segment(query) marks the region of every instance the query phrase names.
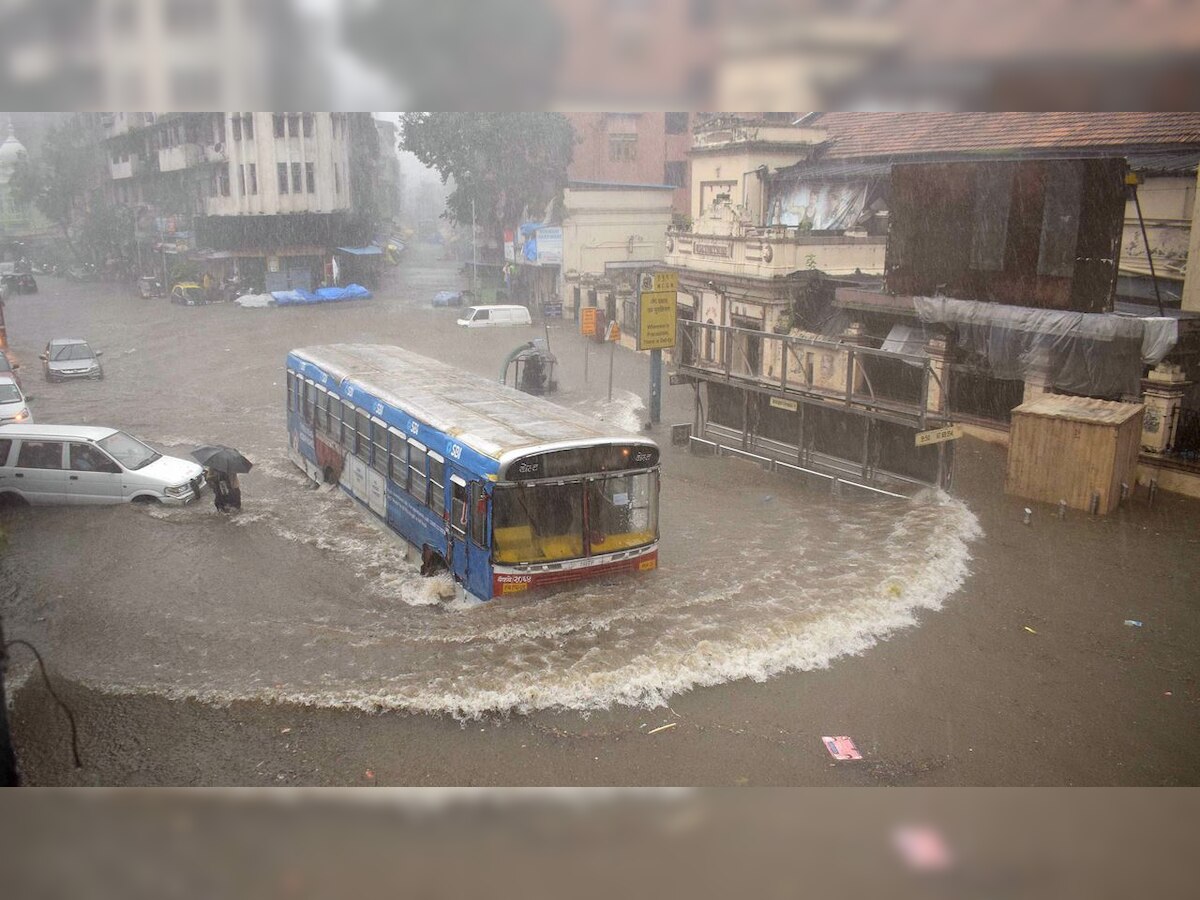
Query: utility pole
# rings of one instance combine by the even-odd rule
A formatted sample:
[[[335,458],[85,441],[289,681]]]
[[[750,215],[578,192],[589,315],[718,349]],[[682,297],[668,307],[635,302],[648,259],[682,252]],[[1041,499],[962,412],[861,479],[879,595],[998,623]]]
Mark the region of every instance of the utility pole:
[[[471,202],[472,218],[472,270],[471,274],[472,296],[475,303],[479,302],[477,287],[477,242],[476,219],[476,209],[474,197]]]

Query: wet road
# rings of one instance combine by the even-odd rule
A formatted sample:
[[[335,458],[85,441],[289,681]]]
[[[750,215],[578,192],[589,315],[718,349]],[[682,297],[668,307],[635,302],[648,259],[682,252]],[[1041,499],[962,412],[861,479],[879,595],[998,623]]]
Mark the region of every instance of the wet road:
[[[544,332],[540,327],[468,332],[454,326],[455,311],[429,308],[433,292],[458,285],[457,273],[429,248],[420,248],[371,301],[316,308],[244,310],[230,304],[191,309],[139,298],[123,286],[41,279],[42,294],[12,298],[5,313],[37,421],[118,426],[177,456],[208,441],[235,445],[256,463],[242,481],[244,510],[234,517],[219,515],[211,506],[26,509],[12,515],[0,597],[8,635],[36,641],[63,674],[95,689],[221,702],[261,699],[358,708],[445,712],[464,717],[550,708],[592,710],[616,704],[655,705],[688,688],[823,666],[840,655],[868,650],[879,637],[915,623],[916,611],[938,607],[965,579],[978,522],[960,502],[931,494],[912,502],[831,496],[735,461],[700,460],[664,445],[661,568],[649,575],[594,582],[549,596],[512,598],[469,607],[445,600],[446,582],[421,578],[406,546],[340,492],[316,491],[286,459],[283,360],[291,347],[342,341],[393,343],[494,377],[509,349]],[[582,343],[565,324],[549,331],[563,389],[557,400],[633,428],[644,415],[646,361],[627,351],[617,351],[616,397],[605,403],[607,360],[592,351],[590,384],[582,382]],[[46,385],[35,367],[39,349],[50,337],[84,337],[106,353],[104,382]],[[690,421],[690,391],[668,388],[664,421]]]

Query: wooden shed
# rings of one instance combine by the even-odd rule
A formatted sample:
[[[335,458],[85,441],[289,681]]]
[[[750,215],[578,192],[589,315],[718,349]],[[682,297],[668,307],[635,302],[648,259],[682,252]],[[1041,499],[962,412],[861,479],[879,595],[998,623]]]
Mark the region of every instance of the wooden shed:
[[[1006,493],[1056,505],[1061,499],[1074,509],[1090,510],[1093,496],[1098,496],[1098,513],[1106,514],[1120,505],[1122,484],[1134,485],[1140,449],[1143,405],[1060,395],[1047,395],[1020,405],[1012,411]]]

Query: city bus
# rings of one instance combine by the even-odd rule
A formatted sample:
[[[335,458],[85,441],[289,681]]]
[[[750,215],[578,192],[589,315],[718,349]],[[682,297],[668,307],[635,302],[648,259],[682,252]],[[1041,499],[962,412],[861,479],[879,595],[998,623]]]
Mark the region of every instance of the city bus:
[[[290,459],[315,482],[335,484],[421,552],[423,575],[446,570],[473,596],[484,599],[606,575],[655,569],[658,557],[659,448],[652,440],[614,430],[596,419],[481,377],[392,346],[337,344],[291,350],[287,357],[287,413]]]

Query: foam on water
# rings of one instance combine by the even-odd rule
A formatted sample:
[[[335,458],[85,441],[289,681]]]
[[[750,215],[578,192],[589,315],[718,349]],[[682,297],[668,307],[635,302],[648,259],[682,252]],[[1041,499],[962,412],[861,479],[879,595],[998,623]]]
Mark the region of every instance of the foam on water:
[[[447,713],[464,719],[553,708],[589,711],[619,705],[654,707],[687,690],[744,679],[762,681],[784,672],[825,668],[838,658],[864,652],[894,631],[915,625],[921,610],[936,610],[968,577],[969,543],[980,535],[976,518],[960,501],[931,492],[911,502],[853,503],[775,498],[768,516],[734,542],[722,536],[720,523],[690,523],[686,542],[663,541],[662,568],[645,576],[609,579],[553,594],[487,602],[459,599],[451,578],[420,578],[414,553],[340,491],[314,491],[280,465],[258,466],[254,505],[228,518],[194,508],[163,508],[151,512],[196,528],[234,526],[252,536],[319,555],[319,567],[352,572],[357,588],[336,598],[302,585],[259,600],[250,595],[185,611],[170,604],[117,614],[162,617],[139,632],[170,645],[172,653],[155,655],[132,639],[114,652],[78,653],[70,664],[75,677],[106,690],[222,702],[260,700],[363,709]],[[677,562],[675,556],[703,540],[703,553]],[[171,629],[204,636],[183,642]],[[757,495],[743,501],[762,510]]]

